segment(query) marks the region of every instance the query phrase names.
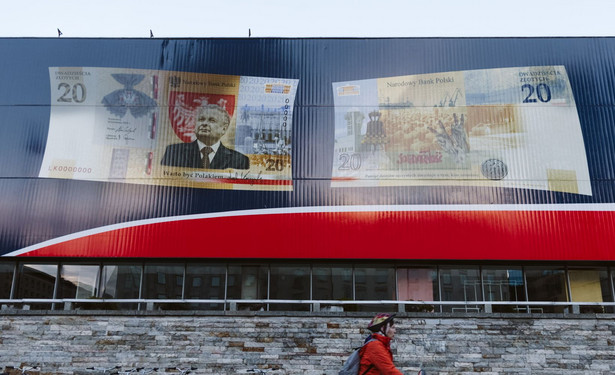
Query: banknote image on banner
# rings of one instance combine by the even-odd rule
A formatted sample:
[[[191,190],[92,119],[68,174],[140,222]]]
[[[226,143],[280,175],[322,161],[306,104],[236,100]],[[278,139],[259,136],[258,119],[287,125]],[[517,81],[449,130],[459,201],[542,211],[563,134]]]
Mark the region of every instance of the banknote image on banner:
[[[51,91],[51,111],[49,133],[39,177],[59,178],[222,189],[263,190],[292,190],[291,152],[292,128],[291,118],[298,80],[112,68],[54,68],[50,69]]]
[[[485,186],[536,189],[588,195],[592,194],[585,148],[576,106],[566,71],[562,65],[450,72],[333,83],[335,111],[335,140],[332,179],[332,187],[445,185],[462,186]]]

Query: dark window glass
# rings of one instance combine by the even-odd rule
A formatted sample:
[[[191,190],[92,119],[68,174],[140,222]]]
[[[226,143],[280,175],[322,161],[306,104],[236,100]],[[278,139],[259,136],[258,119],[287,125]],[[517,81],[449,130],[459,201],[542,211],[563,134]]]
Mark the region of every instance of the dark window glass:
[[[611,275],[609,279],[609,283],[608,288],[610,289],[611,293],[610,292],[611,297],[611,301],[615,301],[615,268],[610,268],[610,271]],[[607,308],[607,312],[614,313],[615,311],[615,306],[611,306]]]
[[[225,299],[225,286],[226,270],[224,266],[218,265],[207,265],[189,264],[186,269],[186,284],[185,299]],[[190,304],[191,309],[221,310],[225,307],[223,303],[210,303],[206,304]]]
[[[112,299],[135,299],[139,298],[139,293],[141,278],[141,271],[142,269],[140,265],[104,265],[101,277],[102,281],[102,297]]]
[[[227,299],[267,299],[268,271],[268,267],[264,265],[234,265],[228,267],[227,288]],[[258,311],[259,310],[266,310],[267,306],[261,303],[249,303],[245,304],[237,304],[237,309]]]
[[[18,274],[18,285],[16,298],[34,298],[49,299],[54,297],[54,293],[57,274],[57,265],[49,264],[20,264]],[[30,304],[30,309],[48,309],[52,307],[52,304],[42,303],[44,304]]]
[[[319,300],[353,300],[352,285],[352,269],[350,265],[345,267],[341,266],[315,265],[312,270],[312,299]],[[343,311],[346,305],[325,304],[320,306],[322,311]]]
[[[271,266],[270,285],[270,299],[301,300],[306,300],[310,298],[310,273],[309,266],[299,265],[294,266],[290,265],[278,266]],[[276,304],[270,306],[270,310],[310,310],[310,304]]]
[[[228,283],[227,298],[234,299],[267,299],[267,267],[260,265],[248,265],[244,266],[228,266]]]
[[[48,299],[54,297],[54,291],[57,274],[57,265],[47,264],[21,264],[19,272],[19,278],[17,294],[17,298],[44,298]]]
[[[525,284],[522,269],[518,267],[498,268],[500,267],[484,267],[482,272],[485,301],[502,302],[526,301],[525,290]],[[527,306],[525,305],[492,305],[492,312],[527,312]]]
[[[101,273],[102,289],[99,296],[108,299],[139,299],[142,267],[139,265],[121,264],[123,265],[104,265]],[[106,304],[108,309],[136,309],[138,304],[132,303],[117,303]]]
[[[352,269],[350,266],[346,267],[330,266],[313,266],[313,299],[322,300],[329,300],[333,299],[340,300],[353,300],[352,289]]]
[[[434,268],[399,268],[397,271],[397,281],[398,299],[402,301],[439,301],[437,277],[437,270]],[[410,312],[418,312],[433,311],[437,306],[431,305],[405,305],[405,311]]]
[[[528,296],[528,301],[538,301],[567,302],[568,300],[565,270],[560,267],[525,267]],[[562,312],[568,308],[564,306],[551,306],[546,305],[542,306],[531,306],[530,309],[533,312],[543,313],[544,312]]]
[[[6,299],[10,298],[11,288],[13,280],[13,276],[15,265],[14,263],[0,263],[0,299]]]
[[[355,268],[355,296],[356,300],[396,300],[395,281],[395,270],[391,267],[386,267],[359,267]],[[367,305],[358,305],[357,308],[360,311],[397,311],[397,305],[365,304]]]
[[[182,287],[184,271],[184,265],[158,265],[152,264],[145,266],[145,276],[143,293],[143,297],[147,299],[182,299]],[[176,282],[179,277],[180,283]]]
[[[613,298],[607,268],[574,268],[568,270],[570,285],[571,300],[574,302],[612,302]],[[587,306],[580,306],[580,313],[600,313],[609,312],[613,309],[600,306],[585,305]]]
[[[86,299],[97,295],[97,286],[99,266],[95,265],[63,265],[61,268],[61,274],[58,297],[61,298],[69,298]]]
[[[441,301],[461,301],[465,302],[482,301],[482,296],[480,282],[480,275],[478,267],[441,267],[440,273]],[[461,311],[468,312],[477,312],[482,310],[482,306],[478,305],[442,305],[442,311],[447,312],[457,312]]]

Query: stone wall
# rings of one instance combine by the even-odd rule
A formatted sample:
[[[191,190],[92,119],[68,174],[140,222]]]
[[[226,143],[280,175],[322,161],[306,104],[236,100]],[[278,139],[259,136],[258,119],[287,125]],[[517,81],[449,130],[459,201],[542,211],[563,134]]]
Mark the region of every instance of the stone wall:
[[[197,366],[196,374],[236,374],[255,368],[269,369],[269,374],[336,374],[353,347],[360,345],[366,333],[362,328],[369,322],[371,314],[357,313],[318,314],[302,313],[279,313],[190,314],[138,312],[122,314],[114,313],[8,311],[0,311],[0,366],[27,364],[40,364],[42,373],[77,374],[92,366],[157,367],[164,369],[176,366]],[[615,315],[578,315],[466,314],[462,315],[400,314],[396,321],[398,335],[393,346],[396,365],[406,374],[415,374],[421,365],[431,374],[459,374],[479,372],[485,374],[615,374]]]

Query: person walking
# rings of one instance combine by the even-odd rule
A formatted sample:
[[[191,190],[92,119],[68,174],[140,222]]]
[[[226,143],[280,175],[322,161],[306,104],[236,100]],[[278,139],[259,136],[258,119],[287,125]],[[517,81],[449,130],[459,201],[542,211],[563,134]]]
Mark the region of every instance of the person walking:
[[[373,318],[367,327],[372,333],[366,338],[365,343],[360,351],[361,359],[359,373],[361,375],[403,375],[403,373],[397,369],[393,363],[393,358],[390,346],[391,340],[395,337],[396,331],[394,324],[394,315],[385,313],[380,313]]]

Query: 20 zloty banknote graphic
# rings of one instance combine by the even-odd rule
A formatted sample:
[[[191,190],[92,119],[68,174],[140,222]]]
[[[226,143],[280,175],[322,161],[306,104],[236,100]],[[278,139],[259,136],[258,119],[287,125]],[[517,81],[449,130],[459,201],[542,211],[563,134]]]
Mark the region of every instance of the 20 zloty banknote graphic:
[[[334,83],[335,119],[335,140],[332,187],[372,186],[452,185],[459,186],[490,186],[547,190],[592,195],[585,149],[575,102],[567,74],[564,66],[540,66],[437,73]]]
[[[51,85],[51,113],[48,139],[39,177],[228,189],[292,190],[291,154],[292,128],[291,119],[298,80],[134,69],[81,67],[53,67],[49,69]],[[204,146],[212,146],[201,152]]]

